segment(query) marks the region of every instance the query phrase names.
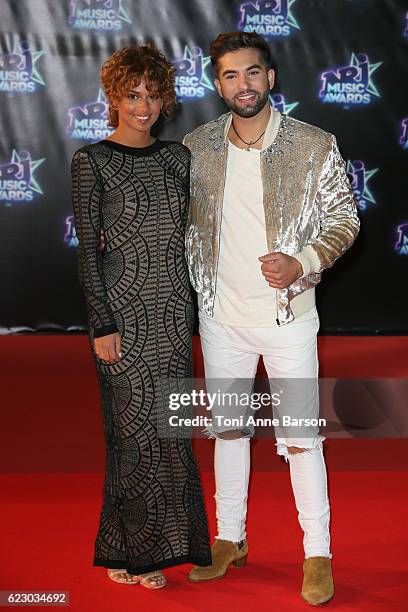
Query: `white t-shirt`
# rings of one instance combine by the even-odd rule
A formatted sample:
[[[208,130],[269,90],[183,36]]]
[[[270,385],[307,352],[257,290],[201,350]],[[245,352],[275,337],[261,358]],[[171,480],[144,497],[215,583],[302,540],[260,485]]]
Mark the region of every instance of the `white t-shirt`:
[[[276,325],[276,302],[275,289],[269,286],[261,271],[261,263],[257,258],[269,252],[266,237],[261,170],[260,150],[256,149],[247,150],[241,149],[229,142],[223,205],[216,291],[213,318],[216,322],[243,327],[268,327]]]

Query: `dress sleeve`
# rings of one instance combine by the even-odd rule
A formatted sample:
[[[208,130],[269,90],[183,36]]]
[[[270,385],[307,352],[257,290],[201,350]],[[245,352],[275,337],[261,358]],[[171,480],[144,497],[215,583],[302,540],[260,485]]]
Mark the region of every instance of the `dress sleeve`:
[[[102,255],[99,247],[101,223],[101,199],[103,191],[102,185],[97,175],[97,171],[88,152],[80,150],[74,154],[71,165],[72,187],[72,199],[76,233],[79,241],[78,254],[79,280],[85,295],[87,306],[90,326],[94,337],[101,337],[118,331],[112,311],[108,303],[107,294],[102,262]]]
[[[185,147],[185,154],[186,152],[184,163],[185,173],[184,178],[184,182],[186,194],[186,205],[184,218],[184,222],[186,223],[189,211],[190,203],[190,192],[191,170],[191,153],[189,149]]]

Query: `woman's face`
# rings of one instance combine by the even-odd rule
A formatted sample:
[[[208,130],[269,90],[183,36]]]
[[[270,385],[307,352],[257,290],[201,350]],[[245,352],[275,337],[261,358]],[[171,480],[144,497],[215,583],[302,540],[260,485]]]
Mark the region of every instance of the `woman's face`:
[[[145,78],[143,76],[139,85],[131,88],[126,96],[122,98],[118,104],[119,126],[129,128],[141,132],[148,132],[156,121],[160,113],[162,106],[162,100],[156,93],[147,91]]]

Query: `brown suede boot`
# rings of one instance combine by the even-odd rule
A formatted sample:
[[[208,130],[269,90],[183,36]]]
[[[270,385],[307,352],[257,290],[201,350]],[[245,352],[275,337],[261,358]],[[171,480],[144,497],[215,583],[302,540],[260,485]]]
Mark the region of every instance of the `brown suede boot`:
[[[211,549],[212,557],[212,565],[203,567],[199,566],[195,566],[189,574],[188,579],[193,582],[199,582],[212,580],[220,578],[224,576],[229,566],[240,567],[245,566],[248,552],[248,546],[246,540],[236,543],[226,540],[216,539]]]
[[[330,558],[321,556],[316,556],[305,559],[303,566],[304,576],[301,594],[302,598],[308,603],[314,605],[318,605],[326,602],[334,596],[334,589]]]

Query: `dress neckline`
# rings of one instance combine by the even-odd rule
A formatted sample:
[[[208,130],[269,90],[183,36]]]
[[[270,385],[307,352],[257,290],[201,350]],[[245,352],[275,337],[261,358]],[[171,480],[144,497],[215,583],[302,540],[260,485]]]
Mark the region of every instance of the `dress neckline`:
[[[105,139],[100,142],[106,144],[116,150],[120,151],[124,153],[129,153],[142,156],[154,153],[161,149],[166,143],[158,139],[154,142],[146,147],[134,147],[122,144],[111,140]]]

